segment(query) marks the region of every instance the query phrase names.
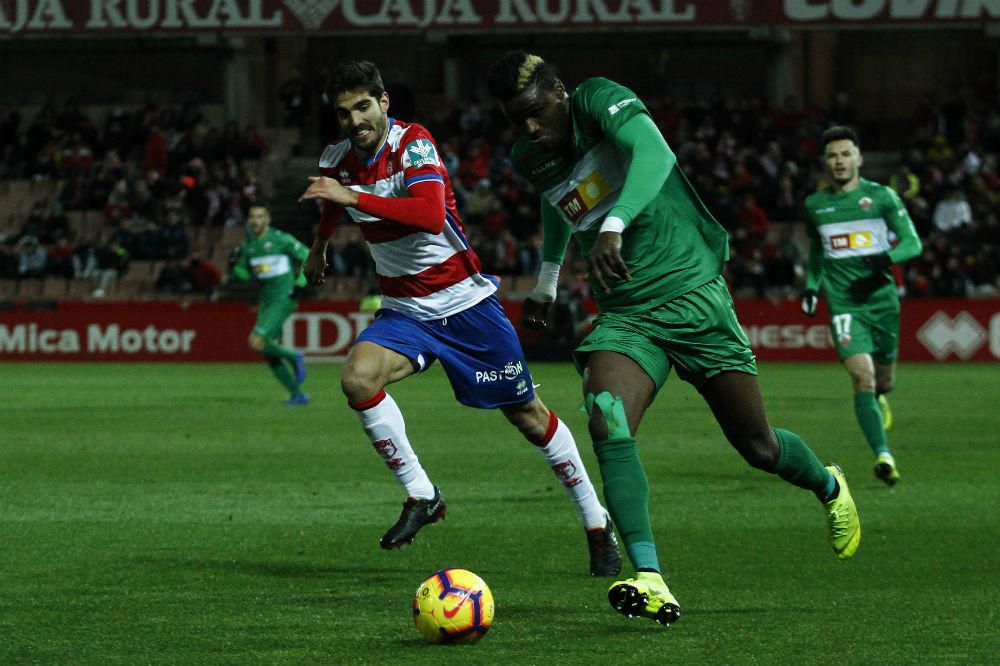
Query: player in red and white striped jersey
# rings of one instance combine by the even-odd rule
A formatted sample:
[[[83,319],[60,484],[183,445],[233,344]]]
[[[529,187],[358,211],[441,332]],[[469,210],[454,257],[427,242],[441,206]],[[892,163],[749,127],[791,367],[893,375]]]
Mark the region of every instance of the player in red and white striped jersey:
[[[402,412],[384,389],[387,385],[424,370],[439,359],[460,403],[474,407],[498,409],[536,446],[578,506],[587,533],[592,575],[615,575],[620,568],[620,555],[609,518],[589,480],[570,430],[535,396],[532,380],[515,332],[494,294],[497,280],[480,272],[480,261],[467,242],[446,169],[441,162],[434,139],[424,127],[388,118],[389,99],[376,66],[366,60],[339,64],[331,78],[331,94],[341,129],[349,139],[327,146],[320,158],[320,170],[300,200],[321,199],[324,213],[303,272],[315,284],[323,283],[328,243],[345,211],[359,226],[374,258],[382,295],[382,306],[371,325],[360,334],[342,369],[342,389],[375,448],[408,493],[401,516],[381,539],[382,548],[395,548],[411,542],[420,528],[444,516],[445,505],[438,488],[432,484],[407,438]]]

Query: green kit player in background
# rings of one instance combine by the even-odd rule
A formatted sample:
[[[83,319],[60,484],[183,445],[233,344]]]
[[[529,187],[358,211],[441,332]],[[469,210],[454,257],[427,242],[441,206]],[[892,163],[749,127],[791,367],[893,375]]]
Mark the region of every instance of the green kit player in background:
[[[310,250],[288,233],[270,228],[270,214],[266,207],[258,205],[250,208],[248,216],[248,235],[235,257],[231,267],[233,277],[243,282],[253,278],[260,286],[257,320],[247,339],[248,346],[262,356],[279,382],[289,391],[290,397],[285,403],[289,405],[306,405],[310,400],[301,388],[306,372],[302,353],[278,345],[284,323],[298,306],[297,290],[307,284],[300,268]]]
[[[721,272],[728,255],[728,235],[702,204],[637,94],[610,80],[592,77],[569,93],[541,57],[513,51],[494,64],[489,86],[520,135],[512,150],[513,166],[540,191],[545,254],[538,285],[523,305],[526,326],[541,327],[555,297],[558,274],[570,236],[574,236],[589,268],[590,282],[601,310],[592,332],[573,353],[582,375],[588,425],[603,480],[606,503],[636,571],[635,577],[614,582],[607,593],[614,609],[628,616],[643,616],[667,625],[678,618],[681,609],[662,578],[649,515],[649,488],[634,439],[641,419],[673,368],[702,394],[731,445],[753,466],[814,493],[825,508],[829,541],[839,559],[853,556],[862,536],[857,512],[840,467],[822,464],[799,435],[769,426],[758,385],[755,358],[741,328]]]
[[[853,382],[855,413],[862,431],[876,457],[874,473],[888,485],[894,485],[901,477],[889,449],[885,431],[891,427],[891,413],[885,396],[893,387],[899,335],[900,302],[890,266],[920,255],[922,246],[903,203],[891,188],[860,178],[859,170],[863,162],[857,132],[847,127],[835,126],[827,130],[822,137],[830,186],[812,194],[805,201],[807,225],[810,241],[806,286],[802,302],[803,313],[815,315],[820,294],[827,300],[831,318],[831,332],[838,355]],[[890,233],[896,234],[898,245],[890,247]]]

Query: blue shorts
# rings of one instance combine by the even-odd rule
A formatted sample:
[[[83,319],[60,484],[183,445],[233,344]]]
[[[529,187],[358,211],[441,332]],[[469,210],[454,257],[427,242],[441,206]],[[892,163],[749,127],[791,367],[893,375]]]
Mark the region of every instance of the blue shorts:
[[[436,360],[440,360],[453,388],[456,399],[463,405],[489,409],[507,405],[522,405],[534,400],[533,384],[518,337],[498,300],[492,295],[474,306],[444,319],[421,321],[392,310],[382,309],[377,312],[375,319],[357,338],[357,342],[367,341],[395,351],[407,357],[423,372]]]

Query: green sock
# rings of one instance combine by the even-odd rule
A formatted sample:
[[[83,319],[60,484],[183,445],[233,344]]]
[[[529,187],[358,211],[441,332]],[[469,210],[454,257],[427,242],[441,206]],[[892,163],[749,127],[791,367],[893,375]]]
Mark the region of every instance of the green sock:
[[[647,478],[637,452],[634,437],[619,437],[593,443],[603,481],[605,501],[634,568],[660,571],[648,508],[649,494]]]
[[[877,455],[881,453],[887,453],[889,450],[883,425],[882,414],[877,402],[876,394],[872,392],[855,392],[854,397],[854,402],[856,417],[872,451]]]
[[[290,370],[287,366],[281,359],[274,356],[265,355],[265,359],[274,375],[283,386],[293,395],[297,395],[301,393],[300,386],[296,382]]]
[[[297,357],[298,352],[280,346],[272,342],[267,342],[266,346],[262,349],[261,353],[268,357],[275,357],[294,363]]]
[[[793,432],[775,428],[773,430],[779,442],[779,458],[775,473],[782,479],[798,487],[813,491],[821,501],[826,501],[832,496],[836,488],[836,481],[832,474],[825,468],[815,454],[801,438]]]

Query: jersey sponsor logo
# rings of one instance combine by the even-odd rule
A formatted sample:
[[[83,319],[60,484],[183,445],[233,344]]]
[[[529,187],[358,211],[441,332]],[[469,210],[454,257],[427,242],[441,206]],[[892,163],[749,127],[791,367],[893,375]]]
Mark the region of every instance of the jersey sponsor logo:
[[[410,161],[413,168],[418,168],[429,165],[436,166],[440,166],[440,162],[433,144],[428,139],[417,139],[406,146],[406,153]]]
[[[522,361],[508,361],[503,368],[488,370],[475,371],[476,383],[492,383],[500,381],[511,381],[518,378],[524,372],[524,366]],[[526,393],[527,387],[525,382],[524,390]],[[518,388],[522,388],[519,383]]]
[[[858,232],[847,233],[830,236],[830,247],[834,250],[839,250],[869,248],[874,244],[872,233],[867,231],[862,231]]]
[[[612,187],[599,171],[595,171],[582,180],[579,184],[560,199],[558,204],[566,216],[574,222],[578,222],[584,215],[609,196],[614,191]]]
[[[865,196],[860,199],[858,203],[861,208],[866,211],[870,209],[873,204],[873,200],[869,197]]]
[[[632,97],[618,102],[608,107],[608,111],[610,115],[615,115],[622,109],[633,103],[637,102],[639,100],[635,97]]]
[[[256,278],[263,280],[272,278],[289,273],[291,269],[291,265],[289,259],[286,255],[267,255],[250,259],[250,264]]]
[[[346,169],[341,169],[338,174],[341,184],[346,185],[350,184],[350,172]]]
[[[830,206],[832,207],[821,208],[823,209],[818,209],[814,212],[817,214],[822,214],[831,213],[836,211],[836,207]]]

